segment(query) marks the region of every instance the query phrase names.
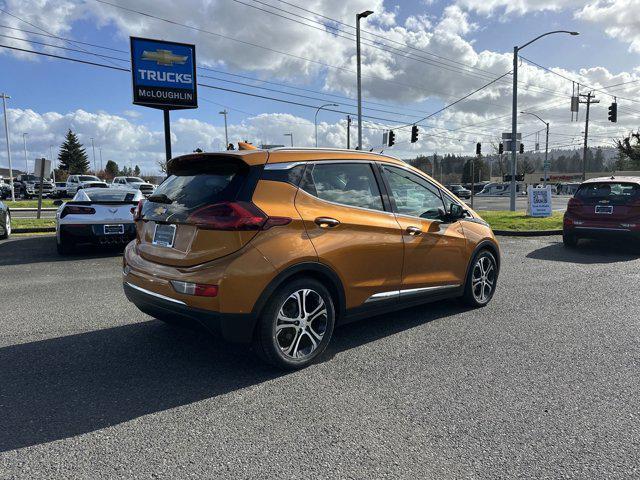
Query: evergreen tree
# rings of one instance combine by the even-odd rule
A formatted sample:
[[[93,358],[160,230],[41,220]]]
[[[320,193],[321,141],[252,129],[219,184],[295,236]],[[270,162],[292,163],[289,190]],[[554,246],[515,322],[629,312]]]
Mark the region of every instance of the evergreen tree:
[[[140,167],[137,165],[135,165],[135,167],[133,171],[135,177],[136,176],[140,176],[141,172]]]
[[[629,135],[621,140],[616,140],[616,145],[621,159],[628,160],[628,163],[634,168],[640,167],[640,131]]]
[[[78,140],[76,135],[70,129],[66,135],[65,140],[61,146],[58,158],[59,163],[60,161],[60,168],[70,174],[83,174],[87,172],[89,168],[89,164],[88,157],[85,150],[82,145]]]
[[[116,176],[118,176],[119,170],[119,168],[116,162],[112,160],[108,160],[105,167],[105,172],[107,176],[111,179],[112,179]]]

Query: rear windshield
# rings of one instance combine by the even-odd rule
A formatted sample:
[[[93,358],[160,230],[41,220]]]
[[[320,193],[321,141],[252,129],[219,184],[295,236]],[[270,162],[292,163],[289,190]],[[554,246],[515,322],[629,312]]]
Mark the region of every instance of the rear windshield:
[[[129,191],[106,189],[92,189],[88,190],[82,190],[73,198],[76,200],[86,201],[85,195],[90,201],[95,202],[133,202],[143,198],[138,191]]]
[[[136,177],[126,177],[126,181],[128,182],[135,183],[142,183],[145,181],[140,178]]]
[[[639,198],[639,189],[637,184],[618,182],[604,182],[600,183],[589,183],[581,185],[575,195],[575,197],[586,202],[598,203],[604,200],[615,205],[622,205]]]
[[[101,180],[97,177],[93,176],[79,176],[79,180],[83,182],[90,181],[99,181]]]
[[[247,176],[249,168],[246,164],[239,162],[228,163],[210,160],[208,165],[199,164],[189,169],[183,169],[173,172],[155,191],[148,199],[143,209],[144,218],[150,220],[160,220],[174,222],[184,222],[190,214],[202,207],[220,202],[236,200]],[[159,204],[166,208],[158,209]],[[216,162],[215,166],[210,164]]]

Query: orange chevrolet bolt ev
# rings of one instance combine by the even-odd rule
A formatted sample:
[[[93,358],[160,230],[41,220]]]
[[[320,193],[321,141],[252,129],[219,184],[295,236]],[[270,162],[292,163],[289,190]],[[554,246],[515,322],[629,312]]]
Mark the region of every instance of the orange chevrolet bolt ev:
[[[278,367],[292,369],[307,366],[327,348],[335,326],[352,320],[449,297],[459,297],[472,307],[486,306],[495,292],[500,262],[499,247],[489,226],[462,202],[422,172],[393,157],[350,150],[282,149],[190,154],[172,159],[168,164],[168,177],[136,211],[137,238],[126,247],[123,274],[124,290],[129,300],[145,313],[171,324],[194,320],[232,342],[252,343],[262,358]]]

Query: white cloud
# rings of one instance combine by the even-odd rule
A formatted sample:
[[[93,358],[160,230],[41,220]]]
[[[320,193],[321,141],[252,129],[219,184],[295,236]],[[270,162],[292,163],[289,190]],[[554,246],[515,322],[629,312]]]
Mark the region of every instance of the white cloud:
[[[621,41],[629,44],[629,50],[636,53],[640,53],[640,17],[637,12],[640,7],[640,1],[636,0],[610,0],[606,1],[598,1],[585,6],[576,13],[576,18],[600,25],[608,35]]]

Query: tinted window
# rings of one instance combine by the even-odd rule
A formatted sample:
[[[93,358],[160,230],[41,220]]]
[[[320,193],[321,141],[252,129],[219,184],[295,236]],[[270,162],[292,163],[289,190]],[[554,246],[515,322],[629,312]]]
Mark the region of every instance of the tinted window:
[[[603,182],[601,183],[589,183],[581,185],[575,196],[580,199],[586,202],[595,203],[605,200],[614,205],[623,205],[632,200],[640,198],[638,185],[630,183],[614,182]]]
[[[165,219],[178,222],[185,221],[190,213],[204,206],[226,201],[234,201],[245,181],[249,170],[248,166],[242,162],[228,163],[221,162],[214,165],[208,164],[203,168],[182,169],[174,172],[156,189],[153,195],[149,197],[143,209],[143,214],[146,219]],[[166,216],[164,212],[159,218],[154,212],[159,204],[167,209]]]
[[[81,176],[80,175],[79,180],[83,182],[90,181],[99,181],[101,180],[97,177],[93,176]]]
[[[308,166],[301,188],[311,194],[321,199],[345,205],[377,210],[384,210],[380,193],[371,165],[367,163],[316,163]]]
[[[106,189],[95,190],[91,189],[89,190],[85,190],[76,195],[77,199],[81,200],[80,195],[87,195],[91,201],[98,202],[132,202],[140,197],[136,192],[119,191]]]
[[[137,183],[142,183],[144,182],[141,178],[137,177],[126,177],[126,181],[122,183],[130,182]]]
[[[385,166],[383,169],[390,186],[391,192],[397,211],[401,214],[432,219],[438,219],[442,217],[444,206],[437,189],[419,176],[400,168]]]

